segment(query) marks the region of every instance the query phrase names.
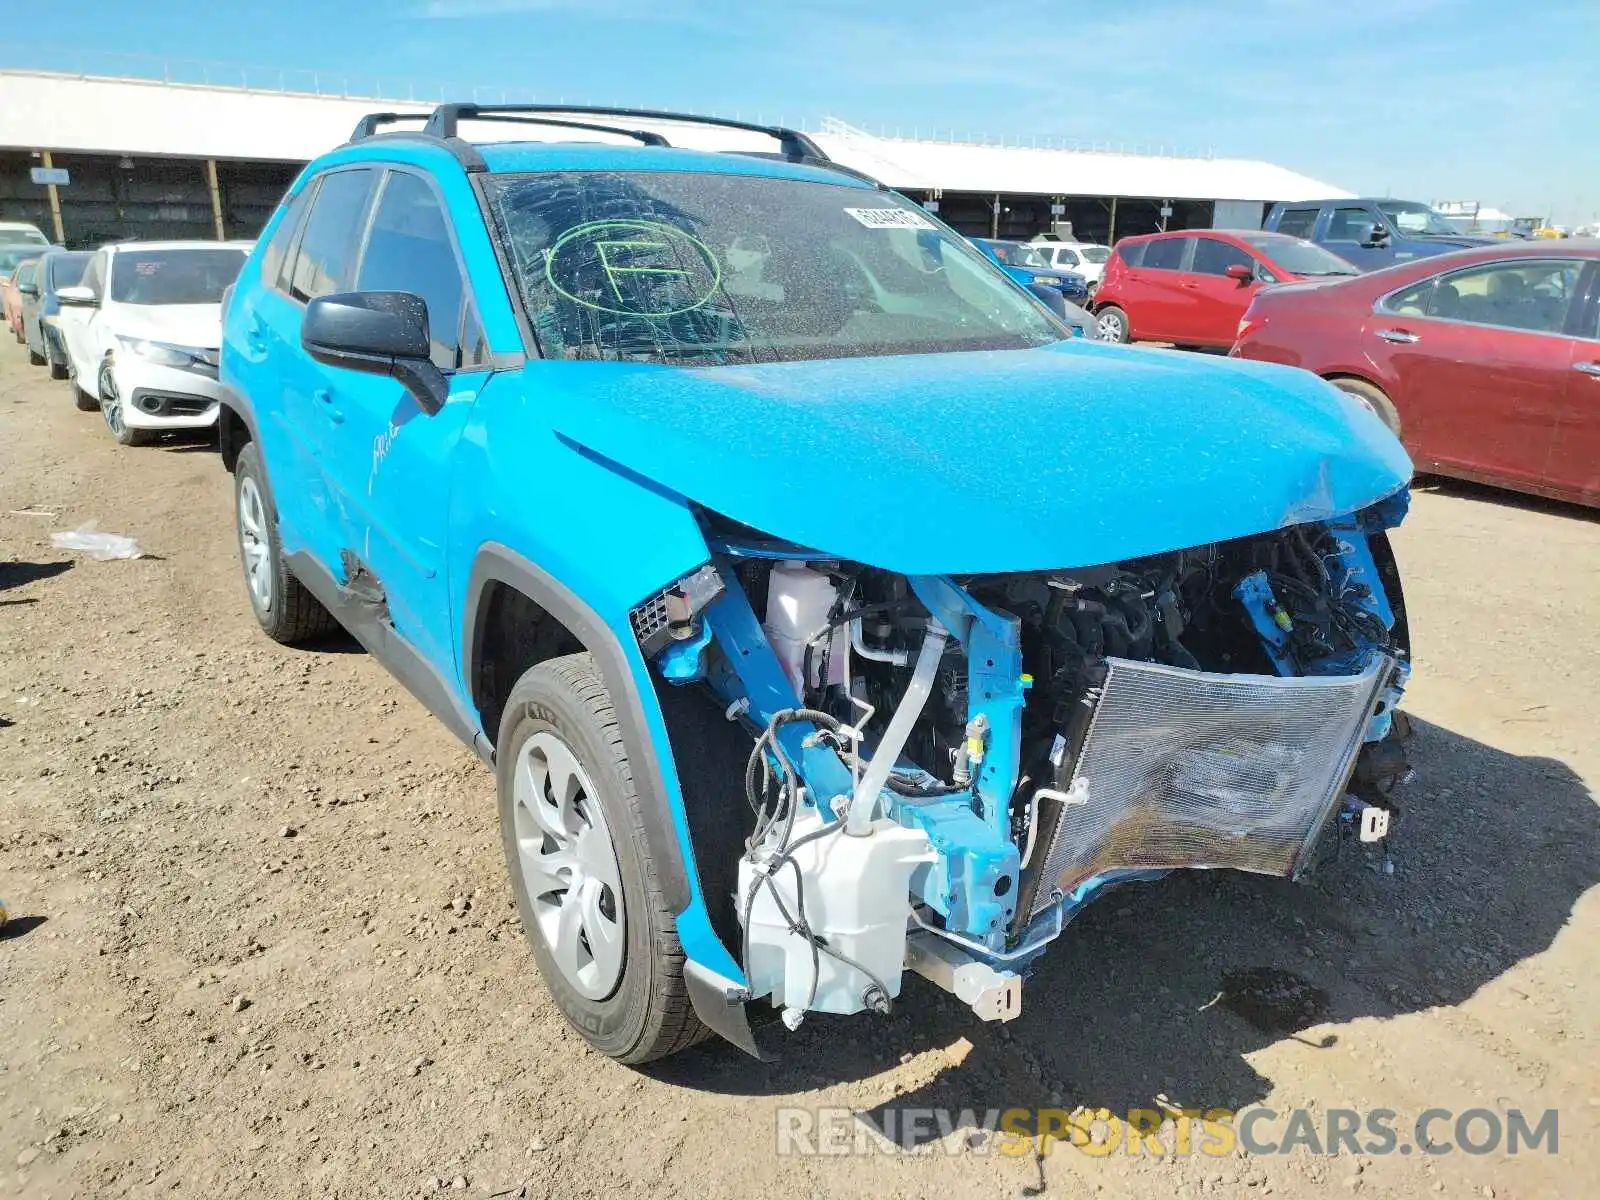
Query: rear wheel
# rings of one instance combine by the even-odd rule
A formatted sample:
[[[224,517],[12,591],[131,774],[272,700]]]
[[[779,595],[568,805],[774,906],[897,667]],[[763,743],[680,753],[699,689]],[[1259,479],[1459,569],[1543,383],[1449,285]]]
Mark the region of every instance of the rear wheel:
[[[670,1055],[699,1041],[707,1032],[692,1010],[684,975],[684,955],[646,843],[640,809],[614,706],[591,654],[581,653],[539,662],[521,677],[508,699],[495,748],[502,842],[521,923],[549,992],[567,1019],[597,1050],[624,1063],[638,1064]]]
[[[339,627],[334,618],[289,570],[283,559],[276,526],[276,515],[255,444],[247,443],[239,452],[235,465],[236,523],[247,592],[259,623],[270,638],[283,644],[294,645],[328,635]]]
[[[33,366],[40,366],[46,363],[46,356],[35,351],[29,345],[28,352],[29,364]]]
[[[1096,330],[1099,340],[1122,343],[1127,343],[1130,339],[1130,327],[1126,313],[1112,304],[1100,309],[1096,316]]]
[[[1385,424],[1398,438],[1401,434],[1401,421],[1397,410],[1385,393],[1377,387],[1363,380],[1347,377],[1330,380],[1334,385],[1365,403]]]
[[[147,444],[151,436],[149,431],[130,427],[126,424],[122,401],[110,363],[102,365],[99,377],[99,407],[108,430],[119,444],[126,446],[135,446]]]

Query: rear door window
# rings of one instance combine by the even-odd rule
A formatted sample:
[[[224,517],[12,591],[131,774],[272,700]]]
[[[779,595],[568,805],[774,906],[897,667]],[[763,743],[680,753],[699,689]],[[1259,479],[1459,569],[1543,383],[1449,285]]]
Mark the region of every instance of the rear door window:
[[[317,180],[311,180],[291,199],[272,237],[263,250],[261,262],[261,279],[267,287],[279,287],[282,268],[301,226],[305,212],[316,189]],[[283,290],[287,290],[288,279],[285,275],[282,279]]]
[[[301,301],[352,289],[361,234],[374,187],[376,172],[368,168],[333,171],[323,177],[290,273],[290,296]]]
[[[1281,215],[1276,228],[1278,232],[1302,238],[1310,238],[1315,227],[1320,210],[1318,207],[1288,208]]]
[[[1119,245],[1115,251],[1128,267],[1138,267],[1142,265],[1145,249],[1148,243],[1142,242],[1132,242]]]
[[[1490,263],[1439,277],[1429,299],[1426,316],[1531,332],[1559,334],[1564,332],[1576,293],[1582,265],[1574,260],[1521,261]]]
[[[1142,264],[1145,269],[1182,270],[1186,250],[1193,239],[1178,237],[1157,239],[1147,243]]]

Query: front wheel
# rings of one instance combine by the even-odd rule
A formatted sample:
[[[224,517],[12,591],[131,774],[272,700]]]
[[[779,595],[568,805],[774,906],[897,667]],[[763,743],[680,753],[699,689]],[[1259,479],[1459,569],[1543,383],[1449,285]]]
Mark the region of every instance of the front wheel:
[[[502,845],[522,926],[550,995],[575,1029],[601,1053],[635,1065],[670,1055],[699,1041],[707,1032],[693,1012],[684,976],[684,955],[647,848],[640,808],[613,703],[590,653],[550,659],[527,670],[511,691],[495,746]]]
[[[1129,322],[1126,313],[1112,304],[1100,309],[1097,315],[1096,328],[1098,339],[1111,342],[1124,343],[1129,342],[1131,334]]]
[[[129,427],[126,423],[122,400],[110,363],[106,363],[101,368],[99,376],[99,407],[108,430],[120,445],[135,446],[147,444],[150,439],[150,431]]]
[[[236,521],[243,571],[252,608],[264,632],[278,643],[293,645],[323,637],[337,629],[337,621],[291,572],[284,562],[276,524],[276,514],[255,443],[248,443],[240,449],[235,465]]]
[[[28,350],[28,358],[30,366],[41,366],[46,364],[46,356],[35,351],[29,345]]]

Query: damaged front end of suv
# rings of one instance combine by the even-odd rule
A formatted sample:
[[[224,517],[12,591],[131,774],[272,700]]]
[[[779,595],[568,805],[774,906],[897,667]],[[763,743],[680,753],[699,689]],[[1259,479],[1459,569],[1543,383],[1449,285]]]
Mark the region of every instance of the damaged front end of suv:
[[[710,561],[633,609],[632,628],[661,685],[700,691],[749,734],[743,759],[678,761],[679,771],[740,774],[749,812],[730,802],[720,821],[742,823],[732,865],[694,847],[713,920],[746,976],[728,1000],[770,1002],[792,1029],[808,1011],[847,1014],[888,1008],[909,969],[955,994],[985,1020],[1018,1016],[1024,976],[1076,913],[1106,887],[1184,869],[1222,867],[1297,879],[1334,829],[1374,842],[1387,833],[1393,787],[1409,773],[1393,719],[1410,670],[1402,595],[1387,532],[1405,516],[1409,465],[1394,440],[1325,383],[1283,371],[1268,377],[1285,391],[1264,394],[1255,375],[1225,381],[1218,365],[1162,364],[1212,396],[1267,395],[1281,408],[1192,430],[1201,451],[1182,452],[1183,431],[1154,421],[1102,444],[1121,448],[1086,471],[1088,426],[1116,419],[1082,410],[1069,428],[1043,379],[1036,416],[1062,439],[1058,463],[1011,483],[981,471],[1023,451],[1037,434],[1015,429],[972,435],[974,458],[935,480],[932,406],[917,403],[900,428],[924,450],[898,472],[887,458],[851,478],[877,496],[856,511],[754,504],[755,480],[692,481],[678,472],[672,446],[621,445],[596,423],[573,436],[673,489],[688,488]],[[752,370],[732,382],[744,395],[814,394],[815,363]],[[1074,470],[1103,476],[1095,489],[1051,489]],[[686,406],[670,423],[683,438],[698,436]],[[969,504],[949,496],[971,474],[980,480]],[[825,447],[833,436],[824,419],[813,430]],[[1194,400],[1173,415],[1199,420]]]
[[[1077,568],[964,575],[899,574],[776,541],[707,515],[713,562],[635,612],[642,645],[670,685],[702,685],[755,736],[743,781],[752,816],[733,896],[749,999],[768,999],[794,1028],[807,1010],[843,1014],[888,1008],[909,968],[956,994],[984,1019],[1010,1020],[1020,1013],[1022,976],[1077,911],[1105,887],[1182,868],[1229,868],[1297,878],[1333,822],[1356,820],[1371,841],[1387,829],[1388,792],[1407,770],[1391,724],[1409,669],[1398,581],[1385,533],[1405,512],[1404,492],[1340,517],[1114,563]]]
[[[589,604],[605,633],[632,641],[603,682],[619,706],[630,789],[642,779],[672,812],[638,827],[655,868],[682,862],[690,886],[643,911],[628,886],[636,842],[616,838],[619,869],[580,844],[602,828],[583,803],[568,812],[552,778],[586,796],[596,789],[547,756],[528,778],[545,832],[507,824],[508,857],[551,989],[580,1030],[602,1022],[646,1003],[677,965],[659,954],[636,994],[626,965],[662,943],[654,913],[671,910],[688,995],[701,1022],[754,1053],[746,1007],[770,1004],[792,1029],[808,1014],[886,1011],[911,970],[953,993],[984,1019],[1016,1018],[1028,969],[1100,890],[1179,869],[1227,868],[1294,878],[1316,861],[1318,843],[1339,825],[1374,840],[1386,832],[1390,791],[1408,771],[1393,720],[1410,669],[1402,600],[1386,532],[1403,519],[1412,464],[1373,414],[1322,380],[1292,369],[1074,340],[945,229],[890,193],[842,181],[663,175],[510,176],[485,187],[540,354],[503,412],[483,403],[466,441],[487,453],[461,476],[548,518],[516,535]],[[561,724],[552,705],[479,705],[502,762]],[[614,1038],[630,1062],[681,1046],[682,1037]],[[577,633],[554,651],[596,650],[597,638]],[[750,212],[766,213],[761,239],[745,236]],[[612,829],[634,817],[621,805],[604,815]]]

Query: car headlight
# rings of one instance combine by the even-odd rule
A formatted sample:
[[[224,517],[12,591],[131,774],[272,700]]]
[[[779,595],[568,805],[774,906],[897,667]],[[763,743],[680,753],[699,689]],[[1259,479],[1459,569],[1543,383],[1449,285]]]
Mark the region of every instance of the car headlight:
[[[143,339],[120,337],[117,338],[129,352],[155,364],[178,368],[185,368],[193,365],[198,353],[190,348]]]
[[[1036,285],[1056,286],[1060,286],[1062,281],[1058,276],[1036,275],[1032,279],[1032,283]]]

